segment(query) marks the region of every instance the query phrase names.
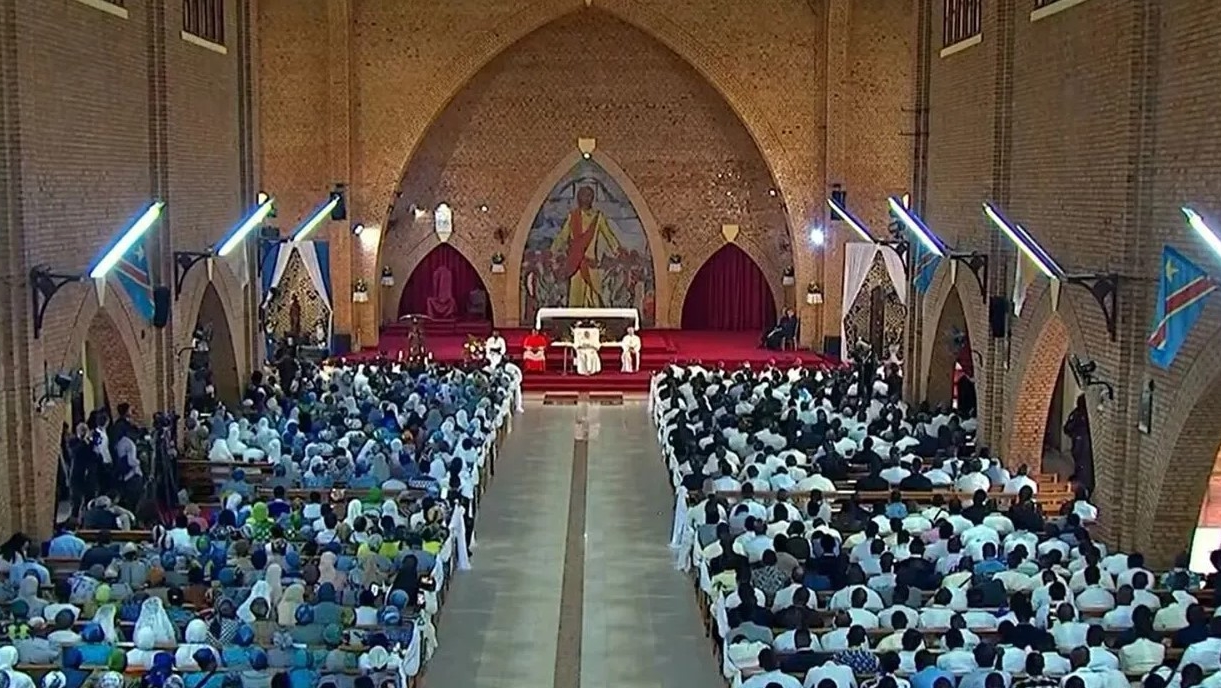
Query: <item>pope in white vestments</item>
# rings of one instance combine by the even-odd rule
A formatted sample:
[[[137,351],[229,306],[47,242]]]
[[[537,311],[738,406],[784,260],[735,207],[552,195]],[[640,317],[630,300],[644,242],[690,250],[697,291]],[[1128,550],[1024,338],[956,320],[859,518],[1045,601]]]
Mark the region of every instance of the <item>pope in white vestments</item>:
[[[629,327],[625,335],[620,343],[622,349],[621,358],[621,372],[628,373],[633,373],[638,371],[640,366],[640,361],[641,341],[634,328]]]
[[[577,374],[585,376],[601,373],[600,340],[598,330],[594,328],[574,328],[575,363]]]
[[[507,345],[504,339],[497,331],[493,331],[492,335],[485,341],[484,352],[488,364],[494,367],[499,365],[503,359],[507,350]]]

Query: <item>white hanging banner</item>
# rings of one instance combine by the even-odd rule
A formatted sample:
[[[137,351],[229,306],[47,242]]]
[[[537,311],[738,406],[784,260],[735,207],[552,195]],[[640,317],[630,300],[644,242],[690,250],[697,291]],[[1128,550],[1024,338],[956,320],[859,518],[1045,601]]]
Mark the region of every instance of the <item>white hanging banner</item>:
[[[843,288],[841,306],[841,350],[846,352],[851,350],[851,345],[846,339],[846,321],[849,311],[863,286],[874,259],[880,247],[873,243],[859,242],[848,242],[844,246]]]
[[[888,248],[881,248],[881,253],[884,260],[885,266],[899,299],[900,303],[906,305],[908,283],[905,264],[903,260],[896,251]]]

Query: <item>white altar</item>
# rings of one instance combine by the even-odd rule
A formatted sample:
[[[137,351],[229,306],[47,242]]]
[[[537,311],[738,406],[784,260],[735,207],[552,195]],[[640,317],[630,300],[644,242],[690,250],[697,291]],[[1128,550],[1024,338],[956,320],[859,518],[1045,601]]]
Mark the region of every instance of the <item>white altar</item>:
[[[583,308],[547,307],[538,309],[536,316],[535,329],[543,330],[543,321],[548,320],[564,319],[575,320],[621,320],[626,319],[632,321],[632,326],[639,331],[640,323],[639,312],[633,308]]]

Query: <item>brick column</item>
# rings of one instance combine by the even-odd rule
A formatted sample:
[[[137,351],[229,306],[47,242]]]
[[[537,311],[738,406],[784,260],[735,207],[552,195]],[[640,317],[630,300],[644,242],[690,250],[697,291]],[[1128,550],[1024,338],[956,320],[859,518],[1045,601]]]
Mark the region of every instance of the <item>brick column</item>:
[[[353,192],[351,136],[352,115],[351,82],[351,42],[352,0],[330,0],[327,4],[328,38],[329,146],[328,153],[331,182],[350,185],[347,198],[350,202],[357,195]],[[357,209],[353,203],[348,206],[348,220],[340,222],[327,221],[318,231],[321,236],[326,236],[330,242],[332,294],[334,310],[334,326],[336,334],[351,334],[355,345],[355,322],[351,297],[352,285],[358,275],[354,274],[350,226]]]

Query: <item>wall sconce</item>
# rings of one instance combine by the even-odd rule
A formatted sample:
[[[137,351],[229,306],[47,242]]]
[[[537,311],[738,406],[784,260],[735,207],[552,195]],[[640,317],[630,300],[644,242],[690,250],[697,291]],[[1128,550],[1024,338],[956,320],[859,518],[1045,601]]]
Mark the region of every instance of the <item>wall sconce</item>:
[[[1101,387],[1099,408],[1106,402],[1115,400],[1115,387],[1109,382],[1097,378],[1097,363],[1093,361],[1082,361],[1074,354],[1070,354],[1068,358],[1068,364],[1078,386],[1083,392],[1092,387]]]
[[[357,280],[353,288],[352,299],[354,303],[366,303],[369,301],[368,286],[363,278]]]
[[[381,271],[380,284],[384,287],[393,287],[395,284],[395,280],[392,269],[388,266],[384,266]]]
[[[795,283],[795,272],[793,266],[789,266],[784,269],[782,277],[782,284],[785,286],[793,286]]]
[[[44,361],[44,371],[43,390],[41,394],[35,401],[36,412],[42,413],[54,407],[58,399],[64,399],[81,390],[84,376],[84,371],[80,369],[70,372],[58,372],[53,375],[49,373]]]
[[[824,302],[824,297],[820,287],[817,283],[812,282],[807,286],[806,303],[809,305],[820,305]]]
[[[680,273],[682,270],[682,259],[681,255],[676,253],[671,255],[669,258],[668,267],[668,272],[673,273]]]
[[[491,257],[491,270],[493,273],[500,274],[505,272],[505,258],[503,254],[498,252]]]

